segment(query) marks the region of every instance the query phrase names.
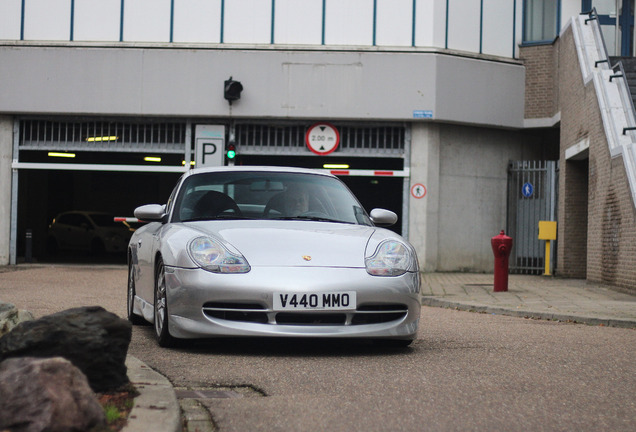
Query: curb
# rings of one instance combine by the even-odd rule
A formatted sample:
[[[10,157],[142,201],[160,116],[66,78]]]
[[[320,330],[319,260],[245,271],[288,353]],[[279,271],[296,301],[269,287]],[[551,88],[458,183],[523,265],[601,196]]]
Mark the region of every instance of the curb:
[[[423,297],[421,304],[427,306],[453,309],[470,312],[494,314],[515,317],[528,318],[566,322],[570,322],[590,325],[626,328],[636,328],[636,320],[626,320],[614,318],[594,317],[574,314],[550,313],[518,309],[514,310],[477,304],[454,302],[432,297]]]
[[[136,388],[139,394],[134,400],[134,406],[128,417],[128,422],[121,432],[177,432],[182,431],[180,407],[172,384],[163,376],[155,371],[138,359],[129,355],[126,360],[129,380]]]

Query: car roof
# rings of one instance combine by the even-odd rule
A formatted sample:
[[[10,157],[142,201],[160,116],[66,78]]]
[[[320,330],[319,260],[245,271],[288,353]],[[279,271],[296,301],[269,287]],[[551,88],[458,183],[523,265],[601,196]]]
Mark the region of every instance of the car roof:
[[[313,169],[292,167],[270,166],[220,166],[216,167],[194,168],[186,172],[186,176],[194,175],[203,173],[224,172],[266,172],[289,173],[309,174],[326,176],[327,177],[335,177],[331,173]]]

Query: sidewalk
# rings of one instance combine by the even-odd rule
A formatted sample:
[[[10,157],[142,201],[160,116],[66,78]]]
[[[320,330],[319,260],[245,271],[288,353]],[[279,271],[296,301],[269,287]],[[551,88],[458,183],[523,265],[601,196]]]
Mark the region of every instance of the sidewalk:
[[[422,280],[423,305],[512,316],[620,327],[636,328],[636,296],[619,292],[600,284],[589,283],[585,280],[525,275],[509,275],[508,292],[494,292],[493,287],[494,276],[490,274],[452,273],[424,273]]]
[[[127,424],[121,432],[144,432],[148,431],[163,432],[177,432],[182,430],[180,407],[172,384],[163,376],[153,370],[140,360],[132,356],[127,356],[126,365],[128,369],[128,377],[139,393],[135,399],[133,408],[128,418]]]

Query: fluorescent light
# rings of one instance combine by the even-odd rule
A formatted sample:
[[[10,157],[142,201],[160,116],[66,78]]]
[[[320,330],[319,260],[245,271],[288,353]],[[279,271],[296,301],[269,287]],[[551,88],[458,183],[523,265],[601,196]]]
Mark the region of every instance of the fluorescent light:
[[[48,156],[51,157],[57,157],[74,158],[76,155],[73,153],[52,152],[48,152]]]
[[[118,138],[118,136],[101,136],[99,137],[89,137],[85,140],[88,142],[93,142],[112,141],[116,141]]]
[[[152,157],[148,156],[144,158],[145,161],[150,162],[161,162],[161,158],[159,157]]]
[[[324,164],[323,167],[325,169],[349,169],[350,166],[347,164]]]

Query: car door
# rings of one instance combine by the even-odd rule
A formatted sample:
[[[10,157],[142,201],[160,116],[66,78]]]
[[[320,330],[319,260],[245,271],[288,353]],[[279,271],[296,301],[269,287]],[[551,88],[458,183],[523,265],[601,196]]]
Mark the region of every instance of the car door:
[[[89,231],[90,223],[86,217],[79,213],[70,213],[61,216],[57,222],[56,235],[60,247],[64,249],[88,249],[90,242],[90,235]]]
[[[170,221],[165,222],[152,222],[138,229],[134,238],[134,244],[132,245],[135,250],[136,260],[136,282],[137,295],[150,303],[154,303],[154,290],[155,264],[157,253],[161,246],[160,241],[161,230],[168,229]],[[181,181],[180,180],[172,192],[166,205],[166,213],[171,214],[173,203]]]
[[[137,230],[134,240],[133,248],[136,250],[136,277],[137,281],[136,285],[137,295],[141,297],[152,304],[154,296],[154,268],[156,252],[156,245],[154,240],[158,232],[164,225],[160,222],[152,222]]]

